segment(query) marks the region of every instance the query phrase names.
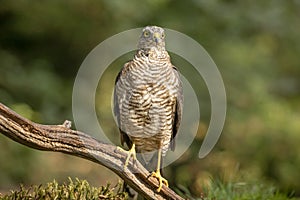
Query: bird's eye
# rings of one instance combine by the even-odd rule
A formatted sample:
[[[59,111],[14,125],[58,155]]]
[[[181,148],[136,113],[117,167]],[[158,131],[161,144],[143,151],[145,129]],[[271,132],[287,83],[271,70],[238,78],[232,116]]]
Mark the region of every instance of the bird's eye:
[[[165,38],[165,34],[163,32],[161,35],[162,38]]]
[[[147,29],[146,31],[144,31],[143,35],[144,33],[144,37],[149,37],[150,35],[150,33]]]

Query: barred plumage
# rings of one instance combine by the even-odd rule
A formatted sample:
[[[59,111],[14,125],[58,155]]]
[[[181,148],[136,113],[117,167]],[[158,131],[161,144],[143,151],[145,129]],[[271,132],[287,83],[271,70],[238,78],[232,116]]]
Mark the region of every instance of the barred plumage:
[[[158,156],[164,156],[170,147],[174,151],[175,143],[173,139],[177,133],[182,115],[182,105],[183,99],[181,82],[177,70],[171,63],[168,53],[165,49],[164,32],[162,28],[154,26],[149,26],[144,28],[143,33],[140,39],[138,49],[133,59],[125,64],[119,74],[116,80],[114,100],[115,104],[115,114],[117,118],[121,134],[121,143],[126,142],[130,149],[134,143],[136,151],[141,153],[158,151]],[[160,166],[160,158],[158,158],[158,167],[158,171]]]

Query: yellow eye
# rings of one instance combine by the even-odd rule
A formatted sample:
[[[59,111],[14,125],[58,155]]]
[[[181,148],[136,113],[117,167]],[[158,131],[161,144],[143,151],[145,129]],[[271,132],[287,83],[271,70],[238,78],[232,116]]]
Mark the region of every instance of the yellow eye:
[[[161,35],[162,38],[165,38],[165,34],[163,32]]]
[[[150,33],[147,29],[146,31],[144,31],[143,35],[144,33],[144,37],[149,37],[150,35]]]

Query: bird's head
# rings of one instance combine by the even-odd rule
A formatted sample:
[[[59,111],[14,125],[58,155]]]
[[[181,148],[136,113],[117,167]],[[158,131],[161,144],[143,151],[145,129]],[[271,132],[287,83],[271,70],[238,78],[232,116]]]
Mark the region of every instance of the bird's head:
[[[143,30],[138,44],[138,48],[141,49],[150,49],[155,48],[158,50],[165,50],[165,36],[164,29],[160,27],[156,26],[146,26]]]

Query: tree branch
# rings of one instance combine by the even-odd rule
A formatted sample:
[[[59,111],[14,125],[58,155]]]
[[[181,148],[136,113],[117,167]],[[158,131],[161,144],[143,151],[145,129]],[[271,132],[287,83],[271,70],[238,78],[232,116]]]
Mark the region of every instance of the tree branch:
[[[116,151],[116,146],[98,141],[90,136],[82,132],[70,129],[70,125],[67,120],[63,125],[44,125],[35,123],[22,117],[7,107],[0,103],[0,132],[13,140],[17,142],[35,149],[47,151],[55,151],[73,155],[87,159],[104,166],[112,170],[124,180],[128,184],[147,199],[184,199],[177,195],[174,191],[167,187],[163,186],[162,190],[158,194],[156,190],[158,187],[158,183],[157,179],[153,177],[149,177],[149,173],[138,161],[134,166],[131,161],[126,170],[123,170],[124,162],[126,158],[126,154],[120,151]]]

